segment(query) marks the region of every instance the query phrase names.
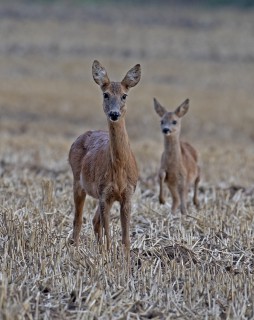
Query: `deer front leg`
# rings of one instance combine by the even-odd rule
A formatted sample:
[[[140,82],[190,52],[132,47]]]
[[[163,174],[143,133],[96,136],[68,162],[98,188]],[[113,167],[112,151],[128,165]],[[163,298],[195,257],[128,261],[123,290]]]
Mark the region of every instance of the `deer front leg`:
[[[172,205],[171,210],[173,215],[175,214],[178,207],[179,207],[180,201],[179,191],[178,190],[177,185],[168,185],[169,188],[172,196]]]
[[[100,216],[100,206],[98,205],[95,215],[93,219],[93,226],[95,235],[99,244],[102,244],[102,226]]]
[[[187,185],[185,179],[181,179],[183,180],[181,181],[179,186],[180,202],[181,200],[180,209],[182,214],[187,214],[186,204],[187,202],[187,196],[188,190]]]
[[[81,189],[80,185],[74,183],[73,190],[74,203],[75,207],[75,212],[73,224],[73,237],[74,243],[77,247],[79,243],[79,236],[81,229],[82,225],[82,221],[83,209],[86,196],[86,194],[83,189]]]
[[[110,210],[113,203],[114,202],[112,202],[108,200],[103,200],[101,199],[99,203],[100,219],[100,220],[102,223],[104,230],[104,232],[106,239],[107,250],[109,250],[111,245],[110,236],[110,228],[109,224],[110,220]]]
[[[129,264],[130,256],[130,237],[129,233],[130,225],[131,205],[131,202],[130,195],[129,195],[123,199],[120,204],[121,208],[120,209],[120,214],[122,233],[122,241],[123,247],[127,261]]]
[[[164,170],[160,170],[159,175],[159,181],[160,187],[159,200],[160,204],[165,204],[164,194],[163,191],[163,187],[166,175],[166,172]]]

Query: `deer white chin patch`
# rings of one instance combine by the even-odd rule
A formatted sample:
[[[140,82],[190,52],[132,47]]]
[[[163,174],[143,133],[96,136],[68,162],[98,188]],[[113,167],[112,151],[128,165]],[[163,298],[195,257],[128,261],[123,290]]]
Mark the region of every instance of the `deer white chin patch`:
[[[112,117],[108,117],[111,122],[115,123],[119,121],[120,119],[120,117],[119,117],[115,119],[110,118]]]

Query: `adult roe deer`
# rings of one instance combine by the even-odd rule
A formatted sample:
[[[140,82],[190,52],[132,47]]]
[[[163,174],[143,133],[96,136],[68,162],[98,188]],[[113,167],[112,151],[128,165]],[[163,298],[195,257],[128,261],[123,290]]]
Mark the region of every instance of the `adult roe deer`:
[[[139,82],[141,75],[141,68],[139,64],[130,69],[124,78],[121,82],[111,82],[104,67],[99,62],[95,60],[92,67],[92,72],[94,80],[101,88],[103,95],[103,108],[107,118],[109,132],[99,130],[97,131],[89,131],[78,137],[71,147],[69,154],[69,160],[73,173],[74,180],[73,187],[75,210],[75,214],[73,224],[73,237],[74,243],[78,246],[82,222],[82,218],[84,202],[87,194],[99,200],[98,207],[93,220],[94,231],[100,244],[102,241],[102,226],[104,229],[108,251],[110,247],[110,232],[109,228],[110,212],[113,202],[118,201],[120,204],[120,216],[122,231],[122,243],[125,248],[128,258],[129,256],[130,246],[129,229],[131,209],[131,198],[136,186],[138,178],[138,171],[135,159],[130,147],[128,136],[125,125],[125,121],[127,92]]]
[[[172,112],[168,112],[154,97],[154,108],[156,112],[161,118],[161,129],[164,136],[164,151],[161,158],[161,164],[159,172],[159,182],[160,186],[159,201],[163,205],[165,202],[163,192],[163,183],[166,183],[172,195],[172,213],[175,214],[176,209],[180,206],[181,213],[186,215],[186,204],[189,184],[194,183],[194,193],[193,202],[197,208],[199,204],[197,196],[198,186],[200,179],[200,168],[198,165],[198,156],[196,151],[193,146],[186,142],[180,141],[181,119],[187,112],[189,108],[189,99],[187,99],[177,108]]]

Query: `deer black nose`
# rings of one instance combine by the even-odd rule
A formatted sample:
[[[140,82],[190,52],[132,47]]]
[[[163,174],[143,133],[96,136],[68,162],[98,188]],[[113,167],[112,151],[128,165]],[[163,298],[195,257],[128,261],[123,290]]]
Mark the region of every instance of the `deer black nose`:
[[[117,121],[120,116],[120,112],[116,111],[111,111],[110,113],[109,111],[109,116],[112,121]]]
[[[167,134],[171,132],[169,128],[163,128],[162,132],[165,134]]]

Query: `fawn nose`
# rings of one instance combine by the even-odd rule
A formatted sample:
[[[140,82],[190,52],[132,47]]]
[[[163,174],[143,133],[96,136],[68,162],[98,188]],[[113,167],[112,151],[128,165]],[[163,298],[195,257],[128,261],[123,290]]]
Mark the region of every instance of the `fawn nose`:
[[[117,121],[120,116],[120,112],[116,111],[110,111],[109,114],[110,119],[113,121]]]
[[[171,132],[172,131],[168,128],[163,128],[162,132],[165,134],[167,134]]]

